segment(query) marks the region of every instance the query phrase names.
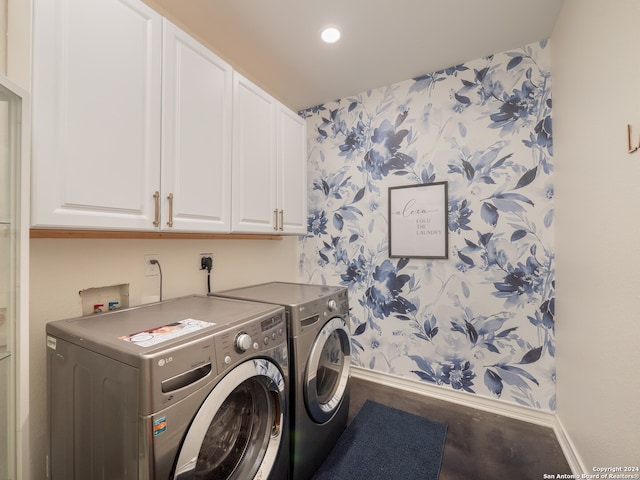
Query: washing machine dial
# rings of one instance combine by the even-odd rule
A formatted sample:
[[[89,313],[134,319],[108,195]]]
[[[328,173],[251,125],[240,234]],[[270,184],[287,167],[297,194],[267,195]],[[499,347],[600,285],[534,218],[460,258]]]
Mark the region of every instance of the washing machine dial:
[[[336,311],[338,307],[336,302],[334,299],[330,299],[327,304],[329,311]]]
[[[245,352],[251,348],[252,344],[252,339],[250,335],[244,332],[238,334],[235,340],[235,345],[236,349],[240,352]]]

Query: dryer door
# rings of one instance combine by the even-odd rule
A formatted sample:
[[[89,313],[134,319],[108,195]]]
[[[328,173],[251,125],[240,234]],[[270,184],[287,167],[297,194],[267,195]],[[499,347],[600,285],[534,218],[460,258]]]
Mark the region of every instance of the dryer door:
[[[248,480],[269,478],[283,441],[284,413],[286,406],[285,382],[282,374],[275,364],[265,359],[253,359],[245,362],[228,372],[206,398],[188,430],[178,456],[173,479],[229,479]]]
[[[334,317],[323,326],[312,345],[305,374],[304,390],[306,405],[310,415],[318,423],[325,423],[332,417],[343,399],[350,371],[350,335],[348,327],[344,319],[340,317]]]

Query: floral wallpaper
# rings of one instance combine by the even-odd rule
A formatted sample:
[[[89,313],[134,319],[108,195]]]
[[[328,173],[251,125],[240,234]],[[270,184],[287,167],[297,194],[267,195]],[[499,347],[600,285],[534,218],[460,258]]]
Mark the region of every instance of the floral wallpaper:
[[[555,411],[554,313],[555,285],[550,50],[547,40],[305,110],[301,114],[307,119],[309,136],[309,201],[308,234],[300,239],[302,282],[348,286],[351,311],[352,364],[410,379],[543,410]],[[388,250],[388,187],[445,181],[448,186],[448,259],[389,258]]]

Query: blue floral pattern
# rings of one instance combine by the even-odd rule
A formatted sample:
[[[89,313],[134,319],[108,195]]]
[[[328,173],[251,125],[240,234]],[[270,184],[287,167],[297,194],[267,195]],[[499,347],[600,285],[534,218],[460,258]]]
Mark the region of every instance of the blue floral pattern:
[[[348,286],[351,307],[352,361],[358,366],[547,411],[555,411],[554,277],[551,88],[549,45],[544,41],[305,110],[309,134],[309,202],[308,233],[301,241],[301,276],[304,281]],[[387,195],[389,186],[448,181],[449,260],[389,259]]]

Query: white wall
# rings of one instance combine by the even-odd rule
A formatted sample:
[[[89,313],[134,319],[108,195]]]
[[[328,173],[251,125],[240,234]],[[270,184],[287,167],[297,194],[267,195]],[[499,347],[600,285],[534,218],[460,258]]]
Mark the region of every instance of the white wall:
[[[211,279],[211,290],[215,291],[274,280],[296,281],[298,268],[297,237],[286,237],[280,240],[83,240],[36,239],[31,241],[30,258],[30,346],[31,376],[30,380],[31,448],[31,479],[45,479],[46,429],[46,369],[45,324],[50,321],[82,315],[79,291],[88,288],[129,283],[130,305],[139,305],[143,299],[159,294],[159,277],[144,277],[144,254],[158,254],[163,274],[163,298],[167,299],[190,294],[203,294],[207,292],[206,272],[198,270],[199,253],[214,252],[214,264]]]
[[[627,154],[626,125],[632,123],[636,145],[640,134],[640,110],[638,49],[640,45],[640,3],[636,0],[566,0],[552,36],[554,154],[556,169],[556,209],[557,300],[556,305],[557,359],[557,414],[588,474],[595,467],[640,465],[640,327],[638,312],[640,296],[640,250],[637,245],[640,234],[640,152]]]
[[[31,0],[0,0],[6,7],[7,26],[6,35],[7,52],[5,56],[7,75],[10,79],[24,89],[30,92],[31,50]]]

